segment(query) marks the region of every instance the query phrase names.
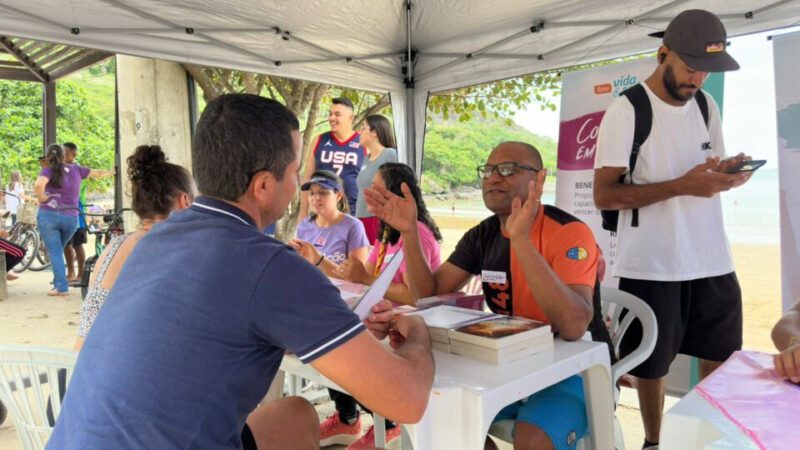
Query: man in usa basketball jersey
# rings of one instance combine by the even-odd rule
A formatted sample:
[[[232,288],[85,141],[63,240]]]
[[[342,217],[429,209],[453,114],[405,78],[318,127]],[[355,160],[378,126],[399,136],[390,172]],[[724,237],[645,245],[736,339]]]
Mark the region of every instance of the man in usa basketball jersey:
[[[341,177],[344,182],[344,190],[349,206],[350,213],[354,214],[358,191],[356,180],[361,169],[365,163],[366,151],[359,143],[359,134],[353,130],[354,114],[354,108],[352,102],[345,98],[333,98],[328,117],[330,131],[318,136],[308,156],[304,176],[304,182],[309,180],[313,172],[317,170],[327,170],[335,173]],[[301,193],[301,219],[308,214],[308,193]]]

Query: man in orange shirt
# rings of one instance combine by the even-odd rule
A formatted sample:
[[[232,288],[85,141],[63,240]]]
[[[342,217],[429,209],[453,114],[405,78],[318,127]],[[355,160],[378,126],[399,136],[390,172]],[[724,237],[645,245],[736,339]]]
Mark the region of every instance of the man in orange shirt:
[[[504,142],[493,149],[486,164],[477,168],[482,185],[484,203],[494,214],[466,233],[448,260],[432,273],[423,259],[416,227],[416,208],[412,195],[404,188],[404,199],[376,186],[365,192],[370,211],[401,232],[408,269],[407,276],[415,298],[457,291],[475,275],[480,275],[488,306],[496,313],[528,317],[548,323],[566,340],[578,340],[590,329],[594,340],[606,342],[610,341],[600,315],[599,285],[597,281],[598,249],[590,228],[576,218],[553,206],[539,204],[546,175],[539,152],[531,145],[520,142]],[[574,449],[576,442],[588,431],[581,378],[576,375],[503,409],[497,419],[515,419],[514,449]],[[496,448],[488,438],[486,448]]]

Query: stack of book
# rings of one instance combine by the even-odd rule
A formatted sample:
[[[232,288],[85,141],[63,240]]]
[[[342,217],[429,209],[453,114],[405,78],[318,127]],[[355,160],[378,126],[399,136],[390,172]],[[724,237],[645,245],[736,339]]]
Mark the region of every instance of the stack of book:
[[[444,305],[412,313],[422,316],[428,326],[431,336],[433,349],[479,360],[496,365],[507,363],[553,348],[553,338],[550,326],[541,322],[525,318],[504,316],[486,312]]]
[[[451,353],[480,360],[497,365],[506,363],[548,350],[553,349],[553,337],[550,326],[541,322],[521,317],[514,317],[505,316],[467,325],[449,331]]]
[[[448,353],[450,352],[450,339],[449,334],[451,330],[491,318],[498,318],[503,316],[479,310],[469,309],[446,305],[442,305],[427,309],[420,310],[410,313],[422,317],[428,327],[432,342],[433,349]]]

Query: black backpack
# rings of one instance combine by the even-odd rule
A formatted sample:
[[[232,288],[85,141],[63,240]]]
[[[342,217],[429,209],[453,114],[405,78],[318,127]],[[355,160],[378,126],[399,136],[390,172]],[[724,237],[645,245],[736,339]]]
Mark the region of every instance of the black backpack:
[[[633,185],[632,174],[636,164],[640,147],[648,139],[652,125],[652,107],[645,89],[641,83],[633,86],[622,93],[633,106],[635,114],[635,124],[633,142],[629,162],[629,169],[627,173],[620,176],[619,182],[624,185],[626,174]],[[601,210],[602,228],[606,230],[616,232],[618,223],[619,210]],[[707,98],[699,89],[695,97],[707,128],[709,123]],[[638,209],[634,208],[632,212],[631,227],[638,227]]]

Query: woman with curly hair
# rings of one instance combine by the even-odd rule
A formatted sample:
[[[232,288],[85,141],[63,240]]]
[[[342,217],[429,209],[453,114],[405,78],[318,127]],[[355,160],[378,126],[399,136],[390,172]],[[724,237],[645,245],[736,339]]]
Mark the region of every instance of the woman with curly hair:
[[[145,236],[154,225],[166,219],[172,212],[189,207],[194,199],[196,190],[193,179],[186,169],[178,165],[167,162],[166,157],[159,146],[139,146],[133,155],[128,158],[128,176],[131,183],[131,207],[140,220],[140,228],[136,231],[119,236],[112,240],[99,257],[89,281],[89,288],[81,309],[81,319],[74,350],[79,351],[99,311],[106,299],[127,259],[141,238]]]

